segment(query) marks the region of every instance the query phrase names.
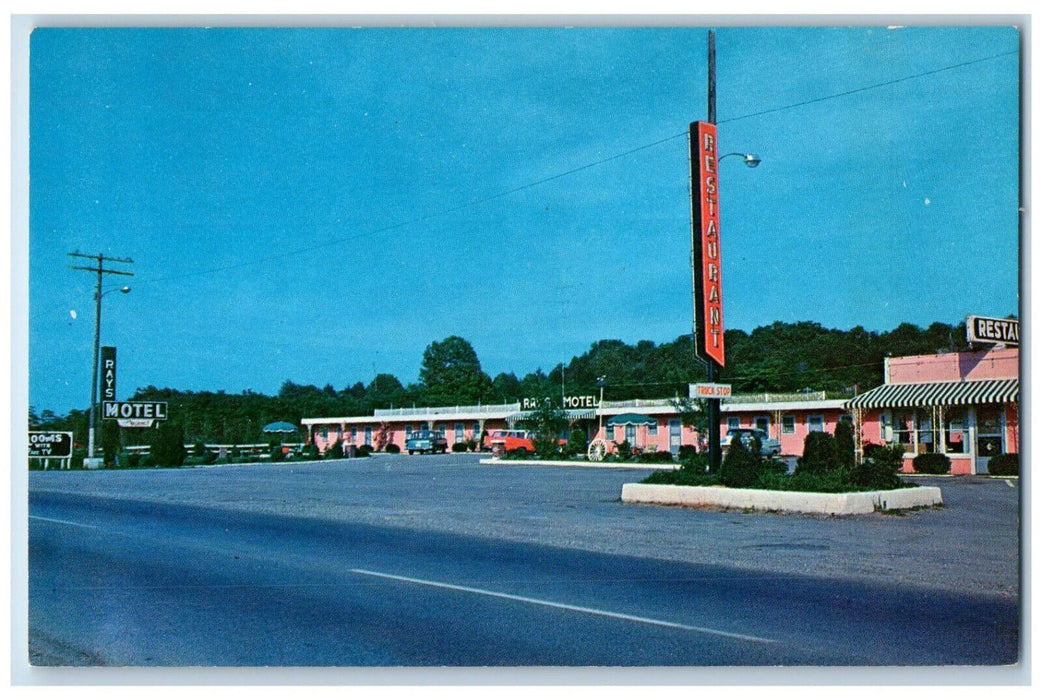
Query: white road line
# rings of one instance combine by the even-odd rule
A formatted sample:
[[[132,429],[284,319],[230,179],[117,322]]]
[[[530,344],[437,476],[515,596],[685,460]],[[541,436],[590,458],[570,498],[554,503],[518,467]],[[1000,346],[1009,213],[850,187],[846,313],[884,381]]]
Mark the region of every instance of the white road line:
[[[99,526],[64,520],[48,518],[39,516],[29,516],[29,519],[74,526],[95,529],[99,529]]]
[[[414,578],[360,569],[352,569],[352,573],[414,584],[463,592],[577,612],[627,621],[685,630],[747,641],[763,643],[774,643],[775,640],[749,635],[649,618],[544,600],[435,581]]]

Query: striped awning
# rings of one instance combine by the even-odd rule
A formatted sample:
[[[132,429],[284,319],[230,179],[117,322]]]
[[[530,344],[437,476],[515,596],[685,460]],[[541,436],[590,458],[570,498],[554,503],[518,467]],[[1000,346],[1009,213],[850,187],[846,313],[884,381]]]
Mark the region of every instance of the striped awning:
[[[584,419],[595,419],[597,415],[596,409],[568,409],[564,411],[569,422]],[[530,420],[533,417],[534,411],[523,411],[509,414],[506,419],[511,422]]]
[[[902,384],[885,384],[854,398],[847,404],[849,408],[871,409],[876,408],[906,408],[932,406],[1015,403],[1019,401],[1019,379],[990,379],[988,380]]]

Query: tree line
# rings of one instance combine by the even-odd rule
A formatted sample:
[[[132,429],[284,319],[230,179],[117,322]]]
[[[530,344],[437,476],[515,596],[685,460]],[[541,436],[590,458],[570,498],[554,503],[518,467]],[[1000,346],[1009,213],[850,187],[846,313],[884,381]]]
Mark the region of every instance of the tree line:
[[[605,400],[668,398],[686,396],[688,384],[705,379],[706,367],[696,358],[691,334],[660,345],[646,339],[631,345],[619,340],[598,340],[583,354],[544,372],[540,367],[519,378],[514,372],[487,375],[470,343],[457,335],[429,344],[424,353],[418,381],[405,385],[394,374],[378,373],[367,385],[359,381],[340,390],[327,383],[323,388],[286,381],[275,397],[247,390],[239,394],[205,391],[195,392],[150,386],[138,389],[128,400],[167,401],[170,420],[183,428],[186,441],[228,444],[266,442],[271,436],[262,433],[263,426],[279,420],[299,425],[301,418],[373,415],[374,409],[512,403],[526,397],[603,394]],[[965,324],[934,323],[925,329],[906,323],[886,332],[869,331],[859,326],[849,330],[828,329],[815,322],[775,323],[751,331],[729,330],[724,334],[727,362],[719,381],[731,384],[735,393],[798,392],[807,389],[849,393],[862,392],[883,383],[883,357],[967,350]],[[30,408],[29,421],[31,429],[74,431],[76,442],[86,442],[88,411],[76,409],[63,416]],[[144,429],[129,429],[123,444],[147,441]]]

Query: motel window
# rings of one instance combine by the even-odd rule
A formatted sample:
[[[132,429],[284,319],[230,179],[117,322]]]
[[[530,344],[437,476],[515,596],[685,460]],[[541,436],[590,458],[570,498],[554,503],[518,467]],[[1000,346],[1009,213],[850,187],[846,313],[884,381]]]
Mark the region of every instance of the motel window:
[[[324,427],[319,431],[323,440],[328,440],[328,428]]]
[[[729,430],[738,429],[740,426],[740,417],[736,416],[728,416],[727,419],[727,429]]]
[[[807,418],[808,432],[824,432],[824,421],[822,415],[809,415]]]
[[[765,434],[770,435],[770,421],[768,416],[760,416],[754,418],[754,428],[764,431]]]
[[[357,444],[357,427],[352,427],[350,431],[350,438],[351,444]]]
[[[464,441],[464,424],[461,422],[454,424],[455,442],[459,443]]]
[[[655,437],[658,435],[658,425],[657,421],[653,424],[649,424],[647,428],[647,432],[648,436]]]
[[[630,443],[631,446],[634,446],[636,441],[636,425],[631,424],[627,424],[625,427],[625,440]]]
[[[475,440],[479,439],[481,430],[480,423],[476,422],[472,424],[472,428],[471,439]]]
[[[407,439],[410,437],[413,431],[411,425],[407,425],[405,426],[404,427],[404,432]]]
[[[364,430],[364,445],[372,445],[372,438],[373,430],[371,426],[366,426]]]
[[[796,430],[796,420],[794,415],[783,415],[781,423],[783,434],[794,434]]]
[[[438,433],[444,438],[446,429],[444,424],[435,424],[434,431]]]
[[[338,426],[337,429],[337,439],[338,441],[342,440],[343,436],[343,430],[344,430],[343,426]]]
[[[610,441],[614,442],[615,437],[615,433],[614,426],[604,425],[604,438],[606,441]]]

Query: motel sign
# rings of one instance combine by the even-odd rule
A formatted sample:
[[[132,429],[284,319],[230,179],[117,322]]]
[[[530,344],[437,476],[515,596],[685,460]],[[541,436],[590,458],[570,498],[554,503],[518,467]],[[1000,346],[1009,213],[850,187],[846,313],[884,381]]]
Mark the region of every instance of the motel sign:
[[[117,420],[121,427],[152,427],[154,420],[166,420],[168,416],[167,411],[167,402],[103,401],[102,419]]]

